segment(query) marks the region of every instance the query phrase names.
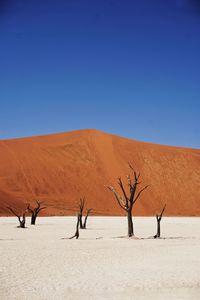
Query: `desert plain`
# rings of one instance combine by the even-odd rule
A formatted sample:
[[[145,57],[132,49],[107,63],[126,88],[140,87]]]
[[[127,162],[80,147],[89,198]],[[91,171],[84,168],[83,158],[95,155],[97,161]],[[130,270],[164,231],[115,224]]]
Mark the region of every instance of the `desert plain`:
[[[131,239],[124,237],[127,233],[127,221],[125,217],[88,217],[88,229],[80,231],[80,236],[78,240],[68,238],[73,235],[75,230],[76,217],[38,217],[36,226],[31,226],[29,218],[27,218],[27,229],[17,228],[18,223],[15,217],[0,217],[0,255],[1,259],[0,270],[0,299],[5,300],[18,299],[22,300],[29,299],[45,300],[58,299],[130,299],[161,300],[185,299],[200,300],[200,217],[163,217],[161,224],[161,239],[154,239],[150,238],[156,231],[156,220],[152,217],[134,217],[135,234],[139,239]]]

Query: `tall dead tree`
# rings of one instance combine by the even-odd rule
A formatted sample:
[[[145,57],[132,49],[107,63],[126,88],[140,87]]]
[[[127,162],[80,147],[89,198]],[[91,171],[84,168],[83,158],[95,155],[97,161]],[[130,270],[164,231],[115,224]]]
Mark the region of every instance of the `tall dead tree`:
[[[86,229],[86,227],[87,219],[92,210],[91,207],[89,210],[88,208],[85,216],[84,222],[82,226],[83,226],[82,229]]]
[[[160,238],[160,223],[164,212],[166,207],[166,204],[165,204],[160,214],[161,215],[156,215],[157,225],[157,232],[155,236],[153,237],[156,238]]]
[[[19,224],[18,228],[25,228],[26,218],[26,210],[21,213],[21,215],[16,213],[14,209],[10,207],[7,207],[8,210],[18,218]]]
[[[35,225],[36,221],[36,219],[40,211],[46,208],[46,207],[43,206],[42,208],[41,205],[43,202],[38,202],[40,201],[36,200],[37,206],[35,208],[31,208],[30,205],[31,204],[28,204],[27,209],[31,214],[31,225]]]
[[[73,239],[74,238],[78,239],[79,237],[79,232],[80,220],[80,216],[78,213],[77,218],[76,231],[74,235],[68,239]]]
[[[131,177],[130,173],[127,177],[128,181],[128,185],[129,195],[127,193],[125,188],[124,187],[121,177],[118,178],[118,184],[121,190],[122,194],[122,195],[119,194],[114,187],[110,186],[106,187],[113,193],[118,204],[126,213],[127,217],[128,225],[128,235],[129,237],[134,236],[133,222],[132,217],[132,211],[133,207],[143,191],[147,189],[148,185],[142,188],[137,192],[138,185],[142,182],[138,181],[140,176],[140,172],[138,175],[131,165],[130,163],[129,165],[130,169],[133,174]]]

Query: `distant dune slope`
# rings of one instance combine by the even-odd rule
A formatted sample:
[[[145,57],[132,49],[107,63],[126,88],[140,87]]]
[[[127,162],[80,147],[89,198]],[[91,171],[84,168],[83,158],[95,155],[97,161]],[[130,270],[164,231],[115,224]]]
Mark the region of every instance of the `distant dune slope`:
[[[128,161],[134,166],[135,170],[140,171],[142,184],[151,186],[142,194],[135,207],[135,215],[153,215],[161,208],[163,204],[167,203],[166,215],[200,215],[200,150],[157,145],[132,140],[94,130],[81,130],[65,133],[0,141],[0,215],[9,215],[6,206],[11,205],[20,211],[28,202],[32,203],[36,199],[45,200],[49,207],[43,213],[49,215],[70,215],[76,213],[78,200],[81,196],[85,196],[87,200],[87,206],[95,209],[97,215],[117,215],[124,214],[116,203],[111,193],[104,186],[110,184],[117,187],[117,177],[121,176],[126,186],[126,177],[129,173]]]

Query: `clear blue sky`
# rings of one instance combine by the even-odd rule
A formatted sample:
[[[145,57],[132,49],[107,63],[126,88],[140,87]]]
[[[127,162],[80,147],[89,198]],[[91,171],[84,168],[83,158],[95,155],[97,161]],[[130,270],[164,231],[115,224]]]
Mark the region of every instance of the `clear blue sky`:
[[[0,139],[43,134],[86,128],[93,128],[139,140],[165,144],[200,148],[200,6],[199,1],[190,0],[83,0],[0,0]]]

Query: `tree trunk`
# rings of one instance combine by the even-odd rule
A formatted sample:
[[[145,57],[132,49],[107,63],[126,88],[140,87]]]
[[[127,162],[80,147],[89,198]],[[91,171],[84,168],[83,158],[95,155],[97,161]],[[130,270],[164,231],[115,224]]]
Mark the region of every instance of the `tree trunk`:
[[[80,224],[80,228],[83,229],[84,229],[82,220],[82,216],[81,214],[79,220]]]
[[[160,238],[160,221],[162,221],[157,218],[157,234],[153,237],[156,238]]]
[[[36,219],[37,216],[33,214],[32,213],[31,220],[31,225],[35,225]]]
[[[79,229],[77,228],[75,235],[76,239],[80,238],[79,237]]]
[[[131,237],[134,235],[133,225],[132,216],[131,210],[128,210],[127,212],[128,226],[128,236]]]
[[[20,226],[17,227],[24,228],[25,228],[25,221],[23,220],[21,221],[20,222]]]
[[[86,226],[88,215],[86,215],[84,221],[84,223],[82,229],[86,229]]]
[[[80,219],[80,215],[78,215],[77,218],[76,231],[74,235],[75,236],[73,236],[68,239],[72,239],[76,237],[77,240],[79,237],[79,229]]]
[[[157,237],[160,237],[160,221],[158,221],[157,224]]]

